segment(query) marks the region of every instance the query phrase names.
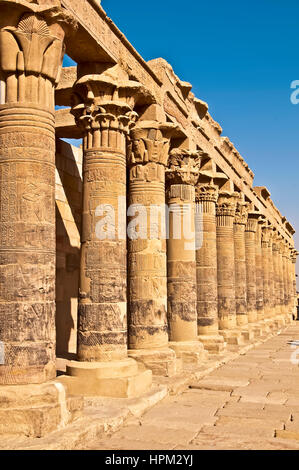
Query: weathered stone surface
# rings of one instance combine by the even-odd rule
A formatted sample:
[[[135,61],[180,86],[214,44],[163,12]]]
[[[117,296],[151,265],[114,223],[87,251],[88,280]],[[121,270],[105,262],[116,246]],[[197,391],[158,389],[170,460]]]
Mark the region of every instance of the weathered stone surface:
[[[198,382],[198,386],[209,382],[213,386],[217,385],[214,377],[218,376],[218,382],[229,385],[229,391],[225,392],[203,388],[188,390],[178,396],[168,397],[142,417],[108,439],[96,440],[88,445],[88,449],[132,449],[136,448],[140,449],[155,448],[161,444],[154,432],[159,428],[159,432],[163,437],[164,449],[188,449],[192,450],[213,449],[298,449],[298,433],[296,421],[291,421],[296,415],[297,407],[284,404],[268,404],[262,390],[271,395],[283,390],[285,385],[279,383],[281,375],[279,367],[275,366],[275,376],[268,380],[264,380],[265,373],[268,369],[268,363],[266,359],[257,366],[252,352],[265,351],[266,347],[270,355],[276,358],[288,352],[288,348],[282,336],[268,340],[264,345],[258,346],[244,355],[219,368],[206,378]],[[240,388],[240,380],[236,378],[227,379],[232,371],[236,370],[236,377],[239,377],[239,371],[245,362],[241,359],[246,359],[249,367],[244,368],[244,379]],[[252,398],[252,401],[241,400],[232,394],[231,389],[240,393],[249,390],[246,398]],[[284,372],[294,374],[292,365],[290,361]],[[259,378],[251,379],[250,369],[256,372]],[[259,392],[262,400],[254,400],[259,397],[250,394]],[[296,385],[294,381],[292,390],[296,392]],[[177,435],[172,434],[175,430],[179,431]],[[188,422],[188,428],[182,423]],[[246,369],[249,373],[246,380]]]
[[[9,394],[7,414],[1,411],[2,433],[10,422],[13,431],[31,435],[43,434],[60,426],[59,416],[71,407],[76,411],[80,401],[78,397],[61,400],[61,394],[48,406],[47,383],[56,376],[55,349],[60,356],[79,360],[67,369],[74,376],[63,378],[77,394],[134,396],[149,389],[152,372],[144,369],[143,363],[162,381],[167,381],[170,392],[183,390],[191,376],[199,379],[204,373],[198,365],[207,363],[207,369],[215,367],[215,359],[225,361],[237,354],[246,338],[248,349],[254,337],[270,335],[291,322],[296,312],[296,294],[294,229],[273,204],[267,187],[252,187],[254,175],[229,138],[222,136],[222,128],[208,112],[208,105],[193,95],[190,83],[181,81],[164,59],[144,61],[95,0],[0,0],[1,13],[0,24],[0,397]],[[237,379],[228,366],[226,376],[217,375],[204,385],[232,391],[231,399],[246,404],[292,406],[298,395],[281,387],[290,358],[278,350],[271,354],[264,350],[251,353],[236,366]],[[15,407],[6,387],[28,387],[24,393],[25,406]],[[214,427],[215,416],[207,416],[209,426],[206,434],[217,435],[218,424],[229,430],[234,426],[222,415]],[[190,210],[188,230],[175,237],[179,215],[184,223],[187,204]],[[74,151],[60,137],[83,138],[83,147]],[[60,70],[64,51],[80,65]],[[270,390],[268,380],[280,369],[282,378]],[[37,386],[42,386],[37,410],[32,404]],[[255,423],[250,415],[239,426],[253,428]],[[250,385],[236,386],[246,382],[246,368],[249,364]],[[193,445],[182,431],[181,443]],[[128,360],[134,365],[123,375]],[[166,440],[173,448],[172,437],[171,432]],[[263,381],[261,387],[254,382],[255,377]],[[223,357],[226,346],[232,355]],[[212,354],[209,360],[203,348]],[[55,105],[66,107],[55,111]],[[153,208],[158,209],[153,221]],[[170,208],[170,224],[166,220]],[[264,376],[257,371],[261,366]]]
[[[176,223],[183,221],[184,207],[193,215],[190,220],[191,224],[189,238],[192,233],[195,238],[195,220],[194,216],[195,192],[192,185],[193,181],[197,179],[196,158],[196,154],[189,155],[187,151],[176,151],[179,152],[170,154],[170,168],[166,173],[168,201],[170,211],[169,230],[169,239],[167,243],[168,312],[169,334],[169,341],[182,341],[197,340],[196,283],[195,240],[191,240],[182,236],[177,240],[175,230]]]
[[[1,98],[0,105],[0,235],[0,339],[3,345],[5,357],[0,366],[0,384],[16,384],[39,383],[55,377],[55,172],[54,91],[61,67],[64,33],[62,27],[46,17],[42,6],[40,15],[36,15],[33,8],[17,7],[8,3],[1,6],[3,16],[9,23],[1,22],[0,39]]]
[[[247,303],[247,283],[246,260],[245,230],[248,216],[245,203],[241,200],[237,205],[234,226],[234,239],[235,261],[235,286],[237,325],[243,327],[248,324]]]

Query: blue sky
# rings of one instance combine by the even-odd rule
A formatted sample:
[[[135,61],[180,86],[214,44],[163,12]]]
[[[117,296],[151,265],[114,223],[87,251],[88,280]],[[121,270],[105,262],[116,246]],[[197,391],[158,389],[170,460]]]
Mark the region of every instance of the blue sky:
[[[299,217],[298,209],[299,191],[299,106],[291,103],[291,82],[299,79],[299,2],[292,0],[287,1],[277,0],[210,1],[154,0],[143,2],[139,0],[102,0],[101,4],[107,13],[146,61],[161,56],[171,64],[175,72],[180,78],[193,84],[193,91],[197,97],[208,102],[210,114],[223,126],[223,134],[230,138],[256,175],[254,185],[264,185],[269,188],[273,201],[299,232]],[[296,238],[299,249],[299,233]]]

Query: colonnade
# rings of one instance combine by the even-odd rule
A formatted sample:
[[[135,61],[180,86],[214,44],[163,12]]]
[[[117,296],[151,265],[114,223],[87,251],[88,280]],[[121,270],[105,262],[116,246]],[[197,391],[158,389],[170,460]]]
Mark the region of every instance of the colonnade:
[[[88,395],[135,396],[145,392],[151,385],[152,375],[173,376],[186,366],[200,364],[206,354],[223,353],[227,344],[241,344],[289,322],[295,310],[296,298],[295,266],[297,254],[291,238],[286,237],[283,222],[271,224],[272,218],[257,210],[238,185],[217,167],[212,157],[189,140],[177,141],[177,124],[169,122],[162,107],[145,87],[124,72],[120,75],[103,63],[86,63],[78,67],[78,77],[72,92],[72,113],[83,136],[83,196],[77,349],[77,359],[68,363],[66,376],[61,380],[71,391]],[[55,169],[54,89],[58,82],[64,46],[65,25],[69,24],[66,12],[56,8],[54,14],[33,4],[24,10],[21,3],[8,12],[9,24],[0,30],[0,78],[1,82],[0,133],[0,339],[4,356],[0,365],[0,394],[11,397],[11,386],[24,385],[20,398],[27,386],[53,384],[56,376],[55,355]],[[58,392],[52,404],[57,406]],[[40,396],[48,392],[39,388]]]

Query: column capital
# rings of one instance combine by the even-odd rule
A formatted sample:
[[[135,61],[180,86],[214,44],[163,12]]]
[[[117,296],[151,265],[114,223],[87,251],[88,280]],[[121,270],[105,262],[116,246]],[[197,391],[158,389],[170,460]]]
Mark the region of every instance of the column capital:
[[[272,246],[273,236],[273,228],[271,225],[267,225],[262,227],[262,246],[267,247],[268,247]]]
[[[112,77],[104,73],[98,74],[87,74],[78,79],[74,86],[74,92],[72,98],[72,109],[71,111],[75,118],[77,125],[82,128],[85,132],[103,131],[108,130],[121,132],[127,135],[132,127],[135,123],[138,117],[137,113],[133,111],[135,105],[140,96],[146,93],[145,87],[137,82],[130,80],[125,80],[118,82],[117,78]]]
[[[298,257],[299,253],[297,250],[293,249],[291,253],[291,259],[294,265],[295,263],[296,265],[297,259],[297,255]]]
[[[248,204],[244,202],[240,201],[238,201],[236,206],[236,210],[234,223],[237,225],[246,225],[248,220]]]
[[[237,204],[238,197],[238,193],[234,192],[219,191],[219,195],[218,200],[216,206],[216,215],[219,216],[235,217],[236,208]]]
[[[159,164],[167,168],[170,143],[169,133],[171,135],[171,130],[175,128],[175,126],[166,126],[165,123],[161,123],[157,121],[139,121],[134,128],[132,128],[130,135],[130,144],[128,154],[128,162],[130,166],[151,163]]]
[[[283,257],[288,258],[289,258],[290,254],[289,249],[288,242],[287,240],[283,238],[281,242],[281,252]]]
[[[256,233],[258,226],[258,222],[261,216],[261,214],[257,212],[248,212],[248,218],[246,227],[246,231],[248,232],[252,232]]]
[[[54,88],[58,83],[61,69],[64,50],[64,42],[65,30],[72,22],[75,27],[75,22],[70,14],[60,6],[60,2],[54,1],[38,4],[27,1],[8,1],[0,0],[1,12],[5,18],[6,14],[9,25],[0,29],[0,63],[2,86],[1,100],[0,104],[28,104],[48,108],[54,113]]]
[[[272,248],[274,252],[279,252],[280,250],[280,246],[282,239],[283,239],[281,235],[275,231],[273,234]]]
[[[201,160],[199,153],[195,151],[191,151],[184,149],[172,149],[169,155],[168,163],[168,167],[165,173],[166,181],[169,185],[174,184],[178,184],[191,185],[193,186],[197,183],[199,174],[199,168]]]
[[[195,188],[195,194],[196,202],[200,203],[203,202],[211,202],[216,204],[218,197],[219,190],[217,185],[206,183],[198,183]]]

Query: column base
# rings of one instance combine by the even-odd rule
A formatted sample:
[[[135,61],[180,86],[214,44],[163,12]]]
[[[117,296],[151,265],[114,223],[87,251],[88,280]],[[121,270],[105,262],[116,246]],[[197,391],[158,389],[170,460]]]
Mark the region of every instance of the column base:
[[[275,316],[272,321],[273,323],[273,328],[274,330],[278,330],[284,327],[285,326],[285,322],[284,318],[279,316]]]
[[[262,328],[264,328],[264,332],[266,333],[270,333],[274,331],[278,330],[285,324],[280,319],[275,316],[276,317],[269,318],[265,318],[261,323]]]
[[[231,345],[244,345],[244,338],[242,335],[240,330],[236,329],[228,329],[224,330],[219,330],[219,334],[222,335],[225,341],[226,342]]]
[[[270,333],[275,330],[278,329],[278,323],[276,317],[271,318],[265,319],[260,323],[265,333]]]
[[[0,435],[9,435],[22,436],[34,438],[40,438],[56,430],[62,429],[67,425],[82,416],[83,404],[83,398],[80,396],[70,396],[69,391],[58,378],[56,381],[39,384],[17,385],[0,385]]]
[[[167,348],[155,349],[132,349],[128,350],[128,355],[140,363],[144,364],[144,366],[151,370],[154,375],[161,376],[169,377],[173,376],[182,370],[182,360],[177,358],[175,353],[173,349]]]
[[[256,338],[263,336],[267,331],[267,327],[264,327],[266,326],[257,322],[253,322],[255,323],[249,323],[249,328],[253,333]]]
[[[198,340],[202,343],[204,347],[209,353],[216,354],[220,354],[224,352],[225,352],[227,344],[225,341],[223,336],[219,334],[214,334],[216,335],[200,335],[198,336]]]
[[[208,353],[204,350],[204,346],[198,341],[188,341],[176,342],[170,341],[168,344],[170,349],[173,349],[175,353],[177,358],[182,359],[183,366],[188,364],[197,365],[203,362],[204,359],[206,359]]]
[[[70,361],[66,367],[67,376],[61,376],[59,380],[66,384],[71,393],[87,396],[101,396],[119,398],[129,398],[138,397],[150,389],[152,382],[152,373],[141,366],[131,358],[127,358],[123,360],[106,362],[84,362]]]
[[[242,335],[245,341],[253,341],[255,337],[255,334],[253,329],[251,328],[250,327],[248,323],[246,327],[244,326],[241,328],[240,329]]]
[[[274,321],[278,328],[280,328],[284,327],[286,323],[285,319],[283,315],[279,314],[280,315],[277,315]]]

